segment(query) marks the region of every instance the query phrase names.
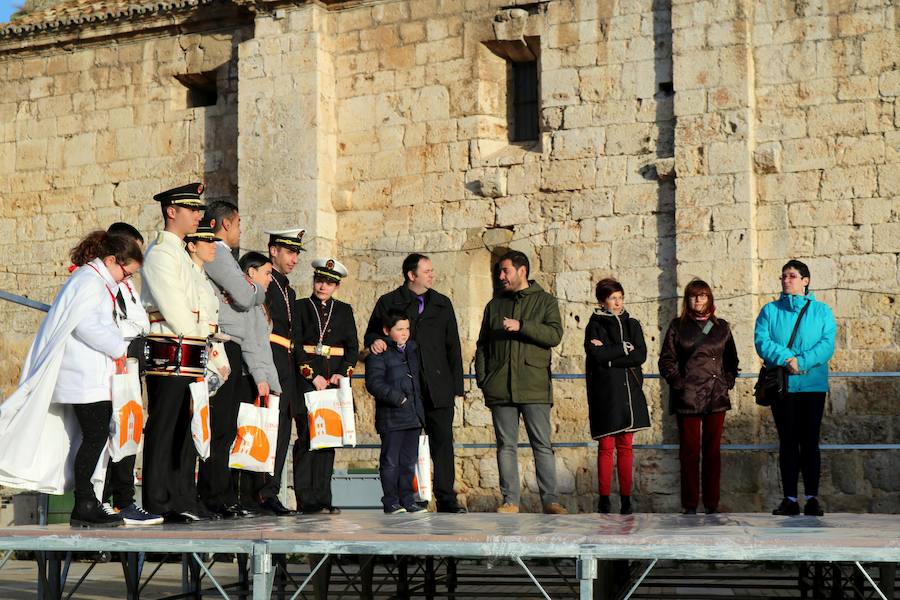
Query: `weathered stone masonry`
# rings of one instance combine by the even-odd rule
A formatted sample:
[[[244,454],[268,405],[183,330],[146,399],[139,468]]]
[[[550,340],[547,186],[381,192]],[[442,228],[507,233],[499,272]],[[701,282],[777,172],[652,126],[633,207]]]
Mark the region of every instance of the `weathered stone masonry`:
[[[491,295],[491,253],[510,246],[530,254],[536,279],[559,297],[568,330],[553,362],[557,373],[583,372],[582,329],[593,307],[592,283],[610,273],[624,282],[629,310],[644,323],[651,354],[646,370],[655,372],[656,350],[684,283],[696,275],[709,281],[718,295],[719,313],[733,323],[745,372],[756,371],[751,331],[758,308],[776,293],[778,268],[791,256],[809,262],[817,295],[832,306],[840,324],[834,370],[896,370],[900,361],[900,320],[895,302],[900,289],[900,85],[899,8],[887,0],[671,0],[401,0],[251,3],[204,0],[135,10],[110,1],[98,9],[68,2],[24,17],[0,34],[0,288],[48,301],[65,278],[66,251],[83,232],[122,218],[149,233],[159,225],[158,210],[147,199],[162,188],[202,177],[209,197],[238,199],[244,219],[244,248],[260,248],[265,227],[298,223],[310,229],[310,253],[336,253],[352,271],[339,293],[354,305],[361,331],[377,296],[398,285],[401,259],[412,250],[431,254],[438,272],[436,287],[453,297],[467,361],[471,361],[483,306]],[[824,443],[898,442],[897,384],[889,380],[835,380],[823,429]],[[900,505],[900,485],[895,452],[825,452],[823,492],[830,510],[896,511]],[[780,489],[774,453],[726,453],[722,503],[735,510],[766,509]],[[533,56],[538,60],[540,135],[533,141],[510,142],[510,62]],[[675,452],[638,450],[636,486],[640,510],[675,510],[678,505],[678,466]],[[494,450],[463,449],[458,460],[459,490],[471,509],[492,509],[498,496]],[[590,510],[596,504],[595,450],[559,449],[560,488],[570,509]],[[726,443],[771,443],[775,438],[771,417],[752,403],[749,380],[742,380],[726,423]],[[583,382],[556,383],[556,441],[587,441]],[[0,348],[21,357],[40,319],[33,311],[0,304]],[[457,412],[458,442],[493,442],[489,413],[474,385]],[[677,438],[658,381],[646,382],[654,428],[638,437],[639,443],[673,443]],[[216,105],[192,107],[177,76],[214,73]],[[375,442],[371,406],[358,386],[361,441]],[[347,450],[338,454],[343,464],[375,466],[377,452]],[[522,459],[528,507],[538,504],[532,464],[527,451]],[[292,279],[300,294],[307,291],[310,269],[304,265]],[[0,365],[7,386],[16,379],[19,360]],[[64,23],[88,10],[94,21]]]

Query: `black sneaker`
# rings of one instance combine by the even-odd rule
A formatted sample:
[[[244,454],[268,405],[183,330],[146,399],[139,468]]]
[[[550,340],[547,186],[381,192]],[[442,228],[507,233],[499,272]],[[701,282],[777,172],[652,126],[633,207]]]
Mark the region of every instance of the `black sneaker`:
[[[398,504],[393,505],[384,507],[384,513],[390,515],[404,514],[408,510]]]
[[[468,512],[466,508],[458,504],[451,504],[447,505],[437,504],[436,508],[436,512],[442,513],[461,514],[465,514]]]
[[[821,506],[816,497],[812,497],[806,501],[804,508],[804,515],[809,516],[824,516],[824,511]]]
[[[621,496],[620,515],[628,515],[633,514],[633,510],[630,496]]]
[[[407,513],[414,513],[427,512],[427,509],[416,503],[411,504],[403,506]]]
[[[772,515],[791,516],[796,516],[800,514],[800,507],[797,501],[793,501],[787,498],[784,498],[778,507],[772,511]]]
[[[124,521],[122,517],[111,508],[108,504],[102,505],[95,499],[76,501],[75,506],[70,517],[70,525],[74,527],[93,528],[97,528],[116,527],[124,525]]]

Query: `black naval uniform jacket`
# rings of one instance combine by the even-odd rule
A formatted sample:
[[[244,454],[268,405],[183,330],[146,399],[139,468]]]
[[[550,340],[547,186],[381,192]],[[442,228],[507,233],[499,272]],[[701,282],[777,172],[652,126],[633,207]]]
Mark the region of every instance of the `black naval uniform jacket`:
[[[296,294],[285,275],[273,269],[272,273],[273,281],[266,292],[266,300],[272,324],[272,334],[277,335],[292,341],[294,338],[293,323],[296,319]],[[293,401],[296,382],[295,374],[296,370],[293,353],[282,345],[271,341],[274,362],[284,395]]]
[[[295,359],[299,375],[300,398],[306,392],[315,390],[312,380],[319,375],[326,379],[335,374],[349,377],[355,368],[359,354],[359,344],[353,311],[351,305],[331,298],[324,307],[315,295],[298,300],[295,304],[294,331]],[[321,343],[328,346],[344,348],[343,356],[322,356],[304,351],[303,346],[316,346],[319,342],[320,322],[323,326],[327,320],[328,324]],[[329,309],[333,306],[331,318],[328,322]],[[315,311],[319,312],[318,320]]]
[[[454,407],[455,397],[464,395],[461,347],[456,318],[452,303],[449,298],[433,290],[428,290],[425,295],[425,304],[423,314],[418,313],[418,300],[405,284],[382,296],[377,302],[367,327],[364,340],[367,348],[378,338],[387,341],[382,324],[383,318],[391,311],[400,311],[410,317],[410,336],[418,346],[421,365],[421,378],[435,408]]]

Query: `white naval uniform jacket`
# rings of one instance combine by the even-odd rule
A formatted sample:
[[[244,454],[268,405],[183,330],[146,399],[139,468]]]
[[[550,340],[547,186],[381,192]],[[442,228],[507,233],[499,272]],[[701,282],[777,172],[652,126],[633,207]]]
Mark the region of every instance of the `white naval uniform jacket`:
[[[141,270],[143,283],[141,297],[143,304],[150,316],[150,333],[180,335],[206,338],[209,333],[208,323],[201,323],[199,281],[194,272],[195,266],[187,253],[182,239],[170,232],[160,231],[154,241],[150,243],[145,253],[144,262]],[[160,313],[161,317],[155,316],[155,312]]]

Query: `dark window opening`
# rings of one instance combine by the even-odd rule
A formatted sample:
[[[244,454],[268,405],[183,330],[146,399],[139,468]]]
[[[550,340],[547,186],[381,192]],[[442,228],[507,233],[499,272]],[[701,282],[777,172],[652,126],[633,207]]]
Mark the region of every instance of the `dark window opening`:
[[[672,96],[674,93],[674,87],[672,82],[660,82],[658,86],[659,88],[659,92],[665,96]]]
[[[511,105],[509,129],[511,141],[526,141],[537,140],[539,136],[539,98],[537,60],[526,62],[513,62],[509,63],[511,79],[510,91]]]
[[[218,97],[217,80],[215,70],[202,73],[176,75],[175,77],[186,89],[186,107],[191,108],[209,106],[213,106],[217,104]]]

